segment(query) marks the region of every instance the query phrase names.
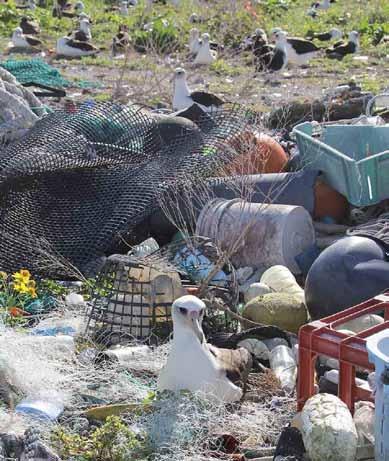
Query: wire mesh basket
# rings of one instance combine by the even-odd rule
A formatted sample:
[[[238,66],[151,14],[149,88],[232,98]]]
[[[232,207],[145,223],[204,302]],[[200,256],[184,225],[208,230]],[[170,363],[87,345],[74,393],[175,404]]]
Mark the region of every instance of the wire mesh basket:
[[[179,274],[169,268],[158,268],[126,255],[111,255],[107,260],[97,279],[93,297],[91,310],[88,314],[87,328],[91,331],[98,342],[120,343],[132,339],[143,340],[153,337],[167,337],[171,330],[171,306],[175,299],[185,294]]]
[[[186,294],[196,294],[201,281],[193,276],[209,269],[209,263],[214,263],[220,256],[216,248],[211,248],[210,239],[196,237],[174,242],[144,258],[125,255],[113,255],[108,258],[98,276],[92,295],[92,301],[87,322],[87,334],[91,334],[97,343],[112,344],[124,343],[134,339],[156,343],[165,341],[172,331],[171,306],[177,298]],[[238,297],[238,284],[233,266],[227,261],[228,280],[211,279],[207,287],[207,297],[218,298],[232,310],[236,308]],[[208,308],[203,324],[204,332],[228,331],[233,333],[236,329],[236,323],[224,312]],[[183,264],[189,257],[191,262],[189,271],[187,265]],[[205,255],[210,258],[207,263],[204,262]]]

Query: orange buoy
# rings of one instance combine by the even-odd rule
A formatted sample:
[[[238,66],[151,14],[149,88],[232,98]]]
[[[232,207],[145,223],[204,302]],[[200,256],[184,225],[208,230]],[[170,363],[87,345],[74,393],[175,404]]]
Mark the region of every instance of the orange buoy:
[[[327,217],[332,217],[338,222],[343,220],[348,212],[349,208],[349,203],[345,197],[320,179],[316,181],[314,192],[315,196],[314,213],[314,218],[317,219]]]
[[[287,163],[288,158],[282,146],[270,136],[265,134],[261,134],[251,131],[246,131],[235,136],[229,140],[229,145],[235,149],[238,154],[231,163],[224,167],[220,175],[222,176],[245,175],[267,173],[277,173],[282,172]]]

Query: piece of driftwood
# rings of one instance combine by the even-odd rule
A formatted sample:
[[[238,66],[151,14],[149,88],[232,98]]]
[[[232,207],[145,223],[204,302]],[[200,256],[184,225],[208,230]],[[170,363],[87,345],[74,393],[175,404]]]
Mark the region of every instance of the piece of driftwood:
[[[355,118],[365,113],[367,103],[373,97],[370,94],[364,95],[340,102],[327,102],[317,100],[312,102],[306,103],[295,102],[290,104],[287,104],[271,112],[267,120],[267,126],[271,129],[277,129],[286,128],[290,129],[297,124],[307,121],[314,121],[321,122]]]

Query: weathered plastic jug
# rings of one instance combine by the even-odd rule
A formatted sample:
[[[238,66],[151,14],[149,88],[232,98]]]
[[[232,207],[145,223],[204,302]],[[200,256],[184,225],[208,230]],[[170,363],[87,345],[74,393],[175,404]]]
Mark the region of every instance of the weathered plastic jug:
[[[210,238],[224,250],[236,249],[230,260],[238,267],[261,267],[268,268],[275,265],[284,265],[293,273],[299,274],[301,270],[294,259],[315,243],[315,234],[311,218],[308,212],[302,207],[295,206],[258,203],[251,203],[238,199],[231,200],[213,199],[203,208],[197,221],[196,234]]]

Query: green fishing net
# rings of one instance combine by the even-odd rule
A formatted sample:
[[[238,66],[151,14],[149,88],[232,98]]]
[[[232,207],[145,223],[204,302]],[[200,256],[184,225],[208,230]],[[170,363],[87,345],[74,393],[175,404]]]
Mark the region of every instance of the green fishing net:
[[[83,88],[97,88],[103,86],[98,82],[93,82],[82,80],[76,82],[70,81],[63,77],[59,71],[42,60],[43,59],[36,58],[29,60],[10,60],[0,63],[1,66],[15,76],[15,77],[21,84],[30,83],[34,83],[56,88],[76,87]]]

